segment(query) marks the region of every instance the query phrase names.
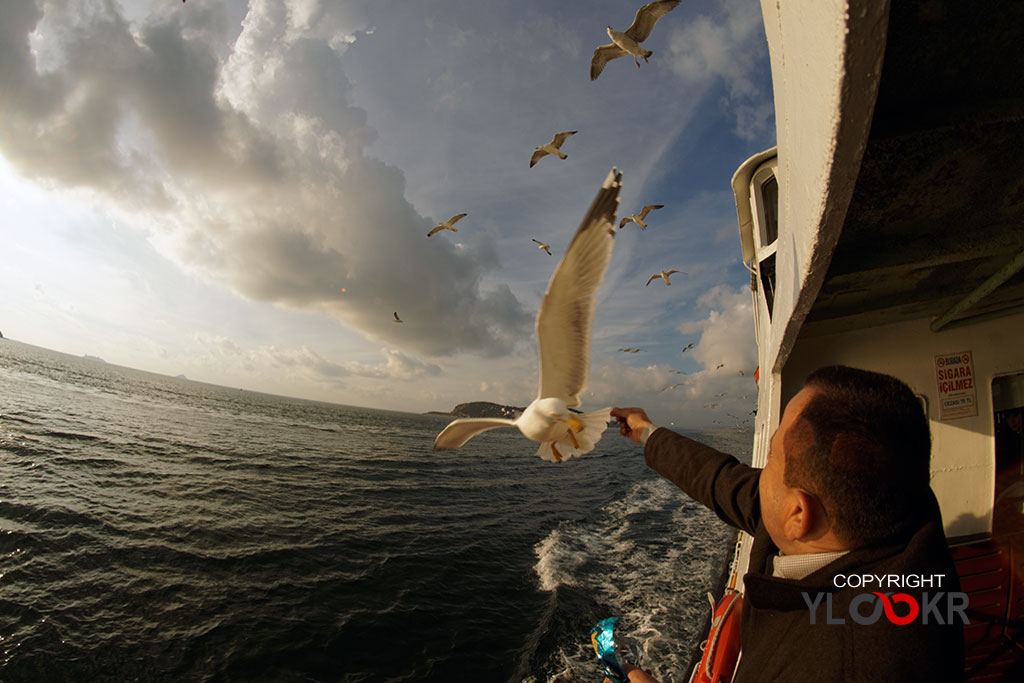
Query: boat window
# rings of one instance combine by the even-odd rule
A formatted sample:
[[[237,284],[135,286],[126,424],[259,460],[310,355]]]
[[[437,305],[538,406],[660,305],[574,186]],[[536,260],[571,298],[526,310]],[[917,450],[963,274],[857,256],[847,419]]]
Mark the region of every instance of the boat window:
[[[755,243],[754,258],[757,268],[758,286],[765,301],[770,321],[773,311],[776,283],[776,255],[779,226],[779,184],[775,173],[778,162],[777,157],[772,157],[761,164],[751,177],[749,199],[755,223],[751,237]]]
[[[776,255],[773,253],[758,263],[758,270],[762,289],[767,306],[769,317],[770,320],[773,310],[776,276]]]
[[[767,246],[775,242],[778,236],[778,213],[779,191],[778,182],[773,172],[766,181],[761,184],[761,202],[763,213],[760,223],[760,234],[761,246]]]

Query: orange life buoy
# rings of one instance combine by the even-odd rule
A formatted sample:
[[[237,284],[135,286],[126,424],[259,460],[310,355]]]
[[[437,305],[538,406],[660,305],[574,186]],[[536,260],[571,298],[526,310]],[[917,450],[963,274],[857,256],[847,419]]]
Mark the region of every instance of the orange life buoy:
[[[712,596],[708,594],[713,609],[712,620],[707,640],[702,644],[703,654],[691,677],[691,683],[729,683],[732,678],[740,650],[740,615],[742,607],[742,598],[739,593],[728,591],[716,605]]]

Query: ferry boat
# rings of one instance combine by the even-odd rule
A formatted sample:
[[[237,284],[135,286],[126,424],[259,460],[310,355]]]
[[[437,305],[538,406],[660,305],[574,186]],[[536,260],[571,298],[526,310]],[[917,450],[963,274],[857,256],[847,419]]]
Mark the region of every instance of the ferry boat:
[[[894,375],[913,388],[929,418],[933,442],[931,477],[964,591],[969,594],[966,676],[969,681],[1024,680],[1024,487],[1021,428],[1024,401],[1024,3],[1008,0],[984,2],[851,0],[761,0],[774,89],[778,146],[747,159],[733,176],[743,257],[750,270],[760,371],[752,464],[762,467],[784,407],[811,371],[823,365],[844,364]],[[741,533],[727,578],[729,588],[742,592],[751,538]]]

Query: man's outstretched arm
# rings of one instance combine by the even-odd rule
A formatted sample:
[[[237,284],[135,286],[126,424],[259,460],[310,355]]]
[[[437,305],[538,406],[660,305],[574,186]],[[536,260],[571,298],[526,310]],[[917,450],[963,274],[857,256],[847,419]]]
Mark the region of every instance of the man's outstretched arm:
[[[616,408],[610,413],[619,422],[620,434],[644,445],[644,454],[647,465],[676,485],[693,498],[711,509],[725,522],[753,534],[760,520],[760,506],[758,497],[760,470],[744,465],[734,458],[704,444],[664,428],[657,428],[642,408]]]

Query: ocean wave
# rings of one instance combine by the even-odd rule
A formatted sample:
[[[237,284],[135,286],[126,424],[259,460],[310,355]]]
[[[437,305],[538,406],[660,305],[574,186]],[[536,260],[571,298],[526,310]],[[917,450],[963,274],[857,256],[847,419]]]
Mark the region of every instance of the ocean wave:
[[[7,399],[0,434],[0,680],[287,680],[326,681],[459,680],[471,672],[475,680],[592,681],[600,674],[589,643],[589,629],[601,618],[618,614],[623,631],[644,641],[648,663],[664,681],[678,680],[707,609],[704,595],[730,546],[718,520],[648,469],[630,441],[607,436],[591,455],[556,466],[536,459],[533,446],[514,430],[489,434],[454,452],[432,452],[439,419],[299,401],[177,380],[91,363],[15,343],[0,345],[0,373]],[[2,367],[4,360],[24,356],[19,373]]]
[[[568,587],[585,592],[608,611],[602,616],[619,616],[621,632],[643,642],[647,666],[653,666],[663,681],[687,680],[686,667],[704,617],[702,595],[713,588],[724,560],[729,531],[714,515],[661,478],[636,481],[622,499],[610,502],[589,520],[561,523],[534,547],[537,561],[534,567],[541,590],[555,592]],[[595,659],[584,632],[560,644],[548,658],[548,681],[581,680],[593,676]]]

